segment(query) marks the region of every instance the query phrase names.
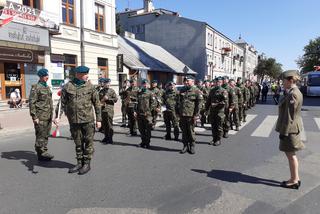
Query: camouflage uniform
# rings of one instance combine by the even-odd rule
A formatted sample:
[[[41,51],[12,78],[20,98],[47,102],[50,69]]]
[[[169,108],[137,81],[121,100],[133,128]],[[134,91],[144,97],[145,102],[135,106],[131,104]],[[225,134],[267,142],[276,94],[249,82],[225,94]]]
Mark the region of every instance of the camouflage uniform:
[[[136,111],[135,109],[137,116],[138,126],[142,141],[140,145],[141,147],[148,148],[150,147],[151,132],[152,120],[152,116],[151,112],[154,105],[155,100],[153,96],[153,94],[150,90],[142,88],[143,89],[140,89],[138,93],[137,98],[138,101]]]
[[[137,97],[139,89],[138,87],[134,86],[130,86],[125,92],[127,107],[128,122],[130,131],[130,134],[134,136],[137,135],[137,121],[135,117],[134,118],[134,113],[137,103]]]
[[[250,90],[250,102],[249,100],[250,104],[250,107],[248,108],[254,107],[256,98],[255,95],[256,97],[255,87],[251,84],[249,88]]]
[[[205,105],[205,102],[203,102],[200,112],[201,118],[200,117],[201,123],[201,127],[203,127],[207,122],[207,113]],[[208,99],[211,89],[210,87],[202,87],[201,91],[202,91],[203,96],[203,100],[206,101]]]
[[[47,152],[48,148],[47,149],[48,140],[50,133],[52,125],[53,110],[52,93],[50,89],[46,84],[39,81],[38,84],[32,85],[29,100],[29,104],[30,114],[33,120],[39,119],[39,124],[34,124],[36,139],[35,146],[35,150],[37,153],[39,160],[43,157],[50,156]]]
[[[154,130],[157,121],[158,113],[157,109],[160,109],[161,107],[161,93],[158,87],[151,87],[150,90],[151,94],[152,93],[154,101],[153,104],[151,113],[152,115],[152,127]]]
[[[94,86],[88,81],[78,85],[76,77],[74,80],[65,84],[62,90],[61,101],[61,108],[65,113],[68,119],[70,126],[71,135],[74,140],[76,148],[76,158],[79,164],[89,164],[92,157],[94,151],[93,144],[93,139],[95,131],[95,126],[94,122],[96,117],[96,122],[101,122],[101,108],[98,94]],[[94,107],[95,113],[95,118],[94,114],[92,106]]]
[[[251,97],[250,89],[246,86],[244,86],[243,89],[243,102],[244,100],[243,104],[244,102],[243,107],[243,120],[241,121],[246,122],[247,112],[248,109],[250,105],[250,95]]]
[[[236,86],[233,89],[235,93],[234,107],[231,113],[231,128],[234,124],[236,127],[236,131],[240,130],[239,129],[240,123],[240,112],[240,106],[244,105],[243,104],[243,96],[240,88]]]
[[[185,153],[187,150],[191,153],[193,154],[194,153],[195,141],[195,134],[194,130],[195,124],[194,118],[199,116],[199,114],[203,99],[202,93],[201,92],[196,86],[188,87],[185,86],[180,92],[179,101],[180,99],[179,108],[180,122],[180,126],[182,130],[182,140],[184,147],[181,153]]]
[[[211,90],[205,105],[207,111],[210,111],[210,115],[209,113],[212,129],[212,135],[213,139],[211,143],[209,144],[217,146],[221,144],[221,140],[223,133],[223,125],[225,121],[225,116],[226,118],[225,111],[226,107],[228,104],[228,94],[227,90],[220,86],[217,86]]]
[[[177,114],[176,113],[178,107],[179,101],[179,96],[178,92],[174,89],[167,89],[164,94],[163,97],[164,103],[166,107],[166,110],[163,112],[165,125],[166,127],[166,134],[165,139],[167,140],[171,140],[171,123],[174,129],[174,136],[175,140],[178,140],[179,134],[179,119]]]
[[[225,84],[222,86],[228,93],[228,100],[225,106],[225,115],[223,128],[224,132],[223,136],[226,138],[228,137],[228,133],[230,129],[231,126],[230,121],[230,116],[231,114],[230,109],[233,109],[235,105],[235,101],[236,97],[234,90],[227,84]]]
[[[237,87],[239,88],[240,93],[240,95],[238,91],[238,98],[239,114],[239,124],[241,127],[241,122],[243,121],[244,105],[244,92],[245,88],[243,84],[241,83],[237,83]]]
[[[102,122],[102,130],[104,131],[105,139],[103,139],[103,142],[108,143],[113,143],[113,123],[114,109],[114,105],[118,100],[118,98],[115,92],[112,88],[108,88],[104,87],[99,93],[99,98],[101,102]]]
[[[127,119],[127,107],[128,109],[127,95],[126,91],[127,89],[126,87],[122,87],[119,92],[119,95],[121,99],[121,104],[122,120],[122,127],[126,127]]]

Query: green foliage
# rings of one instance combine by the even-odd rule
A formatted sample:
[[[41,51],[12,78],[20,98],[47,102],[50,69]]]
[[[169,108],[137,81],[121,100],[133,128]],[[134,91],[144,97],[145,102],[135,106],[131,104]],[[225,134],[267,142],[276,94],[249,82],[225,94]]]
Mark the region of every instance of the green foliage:
[[[258,76],[262,83],[264,79],[267,75],[268,76],[273,79],[277,79],[279,77],[282,72],[282,65],[275,60],[277,59],[271,58],[268,58],[264,59],[260,59],[258,64],[255,70],[254,69],[254,74]]]
[[[303,73],[304,72],[314,71],[314,66],[316,66],[320,65],[320,37],[317,38],[309,41],[309,44],[304,47],[304,50],[305,54],[297,60],[297,63],[300,67]]]

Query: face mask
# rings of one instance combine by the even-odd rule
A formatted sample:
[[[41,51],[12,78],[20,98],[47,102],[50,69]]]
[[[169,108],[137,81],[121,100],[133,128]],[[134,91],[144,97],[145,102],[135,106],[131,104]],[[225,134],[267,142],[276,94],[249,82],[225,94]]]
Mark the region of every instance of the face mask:
[[[86,83],[85,82],[84,80],[77,79],[79,78],[74,78],[74,83],[78,86],[80,86]]]
[[[47,87],[47,85],[48,87],[47,82],[39,82],[42,86]]]

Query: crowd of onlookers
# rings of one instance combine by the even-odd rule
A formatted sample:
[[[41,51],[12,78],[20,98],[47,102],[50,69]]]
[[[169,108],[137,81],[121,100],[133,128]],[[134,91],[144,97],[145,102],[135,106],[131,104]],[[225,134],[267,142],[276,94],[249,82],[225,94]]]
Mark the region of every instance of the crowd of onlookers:
[[[274,82],[270,83],[264,82],[260,88],[261,90],[261,101],[262,103],[266,103],[267,99],[267,97],[270,91],[272,93],[273,99],[276,105],[279,103],[280,96],[282,91],[282,87],[280,83],[278,82]],[[259,94],[260,96],[260,93]]]

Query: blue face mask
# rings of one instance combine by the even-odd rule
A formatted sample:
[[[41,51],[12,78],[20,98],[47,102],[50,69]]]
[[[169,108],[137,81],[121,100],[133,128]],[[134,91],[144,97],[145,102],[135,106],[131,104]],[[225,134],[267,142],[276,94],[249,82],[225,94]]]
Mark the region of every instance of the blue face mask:
[[[79,78],[74,78],[73,82],[78,86],[80,86],[86,83],[85,82],[84,80],[77,79]]]

